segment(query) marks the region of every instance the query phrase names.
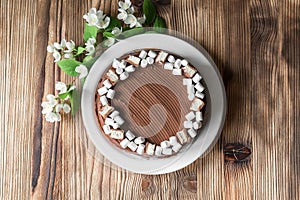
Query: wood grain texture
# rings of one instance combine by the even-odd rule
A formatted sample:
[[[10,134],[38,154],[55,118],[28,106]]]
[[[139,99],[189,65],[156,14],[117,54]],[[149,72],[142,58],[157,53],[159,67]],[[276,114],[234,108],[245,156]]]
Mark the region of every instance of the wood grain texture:
[[[300,0],[275,1],[271,0],[228,1],[208,0],[171,0],[171,4],[157,8],[158,12],[165,18],[169,28],[176,30],[191,37],[205,47],[215,61],[221,72],[225,83],[228,101],[228,114],[221,138],[209,154],[183,169],[167,175],[151,176],[136,174],[123,170],[112,164],[98,153],[87,138],[80,117],[63,116],[63,123],[49,124],[42,118],[40,104],[48,93],[54,93],[54,83],[59,80],[69,82],[73,80],[61,72],[53,62],[53,57],[46,52],[47,45],[63,38],[74,40],[76,44],[82,43],[83,22],[82,15],[92,7],[101,9],[108,14],[117,15],[117,0],[93,0],[85,1],[61,0],[16,1],[0,1],[0,45],[0,77],[0,110],[2,114],[0,120],[0,199],[166,199],[300,199],[300,137],[299,133],[300,93]],[[227,143],[240,143],[252,149],[251,157],[243,162],[225,162],[223,150]]]

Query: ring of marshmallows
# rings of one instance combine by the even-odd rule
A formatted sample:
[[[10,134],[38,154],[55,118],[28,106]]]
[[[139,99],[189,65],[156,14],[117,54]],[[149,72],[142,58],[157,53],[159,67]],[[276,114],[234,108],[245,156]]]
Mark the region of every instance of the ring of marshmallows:
[[[107,72],[101,88],[100,87],[97,91],[100,97],[101,108],[99,112],[105,124],[102,126],[103,132],[111,138],[116,140],[123,149],[130,149],[131,151],[141,155],[158,156],[169,156],[178,152],[184,144],[188,142],[197,135],[197,130],[202,127],[203,116],[201,111],[205,104],[203,103],[204,94],[203,92],[205,88],[200,82],[202,78],[196,69],[189,64],[185,59],[176,58],[172,55],[162,50],[148,50],[150,51],[141,50],[138,56],[130,55],[125,59],[120,61],[115,58],[111,67]],[[137,136],[129,130],[125,132],[121,127],[125,122],[118,111],[114,109],[110,102],[114,98],[115,92],[113,88],[117,82],[125,80],[129,77],[129,74],[134,72],[137,67],[145,68],[154,63],[158,63],[162,65],[164,69],[172,71],[172,74],[176,76],[184,76],[183,83],[187,88],[188,99],[191,101],[190,112],[185,115],[186,120],[183,125],[184,129],[177,132],[167,140],[163,141],[158,145],[150,143],[145,137]]]

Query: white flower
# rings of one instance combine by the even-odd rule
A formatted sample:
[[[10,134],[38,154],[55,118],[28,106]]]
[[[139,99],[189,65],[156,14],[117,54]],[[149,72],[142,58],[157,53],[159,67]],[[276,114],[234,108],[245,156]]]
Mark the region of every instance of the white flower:
[[[133,14],[134,12],[134,7],[133,6],[129,8],[128,7],[127,12],[129,14]]]
[[[65,55],[64,53],[64,58],[68,59],[72,59],[74,57],[72,53],[66,53]]]
[[[76,72],[80,74],[79,77],[79,79],[85,78],[87,76],[88,72],[87,67],[86,66],[81,64],[82,65],[77,66],[75,69]]]
[[[67,104],[64,104],[63,109],[63,110],[65,113],[69,113],[71,111],[71,107]]]
[[[55,58],[54,62],[57,62],[61,60],[61,54],[56,50],[54,50],[53,54],[54,60]]]
[[[121,1],[118,2],[119,7],[124,10],[128,10],[126,9],[130,8],[131,4],[131,1],[129,0],[125,0],[125,2]]]
[[[144,24],[146,20],[146,16],[144,14],[143,17],[139,17],[137,18],[137,22],[135,26],[138,27],[142,27],[142,24]]]
[[[115,38],[109,37],[103,42],[103,43],[105,47],[109,47],[113,45],[115,42]]]
[[[87,45],[85,48],[88,53],[85,55],[91,55],[95,52],[95,48],[94,45]]]
[[[54,95],[50,94],[49,94],[46,96],[46,100],[47,98],[49,105],[48,103],[49,106],[53,107],[58,103],[56,97]]]
[[[99,20],[97,24],[96,25],[98,28],[103,29],[107,28],[108,27],[110,22],[110,18],[109,17],[105,17],[104,20]]]
[[[94,37],[90,37],[92,38],[89,38],[85,44],[88,45],[94,45],[96,43],[96,39]]]
[[[63,104],[57,104],[55,107],[56,114],[57,113],[59,113],[62,108],[63,110]]]
[[[137,19],[134,15],[130,14],[129,14],[124,22],[126,24],[130,25],[130,29],[131,28],[135,27],[137,23]]]
[[[70,40],[69,42],[66,42],[66,46],[67,50],[63,51],[66,53],[70,53],[74,50],[75,46],[75,45],[74,41]]]
[[[120,20],[124,20],[122,21],[126,20],[127,16],[127,12],[126,11],[122,9],[118,9],[119,13],[120,12],[117,16],[117,18]]]
[[[48,45],[47,48],[47,52],[52,53],[54,52],[55,48],[53,45]]]
[[[101,10],[97,11],[96,8],[91,8],[88,13],[83,16],[83,17],[87,22],[90,26],[95,26],[100,29],[103,29],[107,28],[110,22],[110,18],[105,15]]]
[[[54,122],[62,120],[61,119],[61,118],[60,114],[52,112],[48,113],[45,115],[46,122],[47,121],[53,123]]]
[[[122,32],[122,27],[121,29],[117,27],[115,27],[113,28],[111,33],[115,35],[115,36],[119,36]]]
[[[55,89],[61,92],[58,93],[61,94],[68,92],[67,91],[67,87],[65,83],[61,82],[57,82],[55,86]]]
[[[42,105],[43,111],[42,109],[42,114],[46,114],[52,112],[53,108],[51,104],[48,102],[42,102],[41,107]]]

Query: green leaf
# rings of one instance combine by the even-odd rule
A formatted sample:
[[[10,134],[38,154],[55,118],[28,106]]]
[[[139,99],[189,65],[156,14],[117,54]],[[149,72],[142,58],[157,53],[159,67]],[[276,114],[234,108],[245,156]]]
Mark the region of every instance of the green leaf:
[[[115,27],[119,27],[120,28],[121,27],[121,23],[117,18],[110,16],[110,22],[109,26],[104,30],[106,31],[110,31]]]
[[[134,28],[130,30],[123,32],[122,33],[120,36],[120,38],[126,38],[136,35],[140,34],[145,32],[145,28],[139,27],[135,28]]]
[[[70,96],[70,100],[72,111],[72,115],[74,116],[78,110],[80,103],[80,95],[78,91],[78,89],[77,91],[76,89],[72,91]]]
[[[153,28],[167,28],[165,20],[161,17],[160,16],[156,16],[156,18],[153,26],[155,27]]]
[[[59,60],[61,61],[57,62],[58,65],[62,70],[63,71],[67,74],[71,76],[77,76],[80,74],[75,71],[75,68],[81,64],[82,63],[73,59],[65,59],[63,60]]]
[[[157,14],[156,13],[156,9],[154,5],[151,0],[144,0],[143,7],[143,11],[146,17],[146,23],[149,24],[153,23],[155,19]]]
[[[81,54],[85,51],[85,48],[81,47],[78,47],[76,55],[77,56]]]
[[[59,98],[63,100],[64,100],[68,97],[70,93],[69,92],[65,92],[67,93],[58,94]]]
[[[107,38],[109,37],[113,37],[114,39],[115,35],[110,32],[107,32],[107,31],[103,33],[103,36]]]
[[[96,38],[97,36],[97,30],[98,30],[96,26],[90,26],[86,23],[85,22],[84,33],[84,41],[86,42],[89,38],[93,37]]]

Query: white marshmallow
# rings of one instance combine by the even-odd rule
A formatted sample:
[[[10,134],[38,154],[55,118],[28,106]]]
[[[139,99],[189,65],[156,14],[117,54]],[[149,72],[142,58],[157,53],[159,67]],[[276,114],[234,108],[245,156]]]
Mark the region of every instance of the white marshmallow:
[[[185,118],[189,121],[192,121],[195,117],[195,113],[193,111],[189,112],[186,116],[185,114]]]
[[[188,61],[184,59],[181,61],[181,65],[183,66],[187,66],[188,65]]]
[[[142,68],[146,68],[148,63],[146,59],[142,59],[140,65]]]
[[[112,83],[117,83],[119,79],[118,75],[114,72],[115,71],[110,70],[107,72],[107,75],[109,79]]]
[[[188,78],[184,78],[183,81],[183,85],[190,86],[192,85],[192,79]]]
[[[116,69],[117,68],[119,67],[120,63],[121,62],[116,59],[114,59],[112,65],[112,67]]]
[[[145,142],[145,138],[143,137],[139,137],[135,138],[134,142],[137,144],[141,144]]]
[[[109,89],[107,93],[106,97],[110,99],[113,99],[115,94],[115,91],[111,89]]]
[[[103,85],[108,89],[109,89],[113,86],[112,85],[108,79],[107,78],[104,82],[103,80]]]
[[[144,144],[140,144],[139,146],[138,144],[138,147],[136,151],[138,154],[142,155],[144,153],[145,145]]]
[[[127,63],[128,62],[133,65],[138,66],[140,62],[141,59],[138,57],[130,55],[127,59]]]
[[[181,66],[181,59],[176,59],[175,64],[174,62],[174,67],[179,69]]]
[[[191,121],[184,121],[183,125],[185,129],[186,128],[192,128],[193,126],[193,122]]]
[[[106,87],[104,86],[102,87],[97,90],[98,94],[102,96],[103,95],[107,93],[108,91]]]
[[[198,83],[202,78],[199,74],[200,73],[196,73],[192,79],[194,83]]]
[[[110,137],[116,139],[123,139],[124,137],[124,132],[121,130],[111,130],[111,132]]]
[[[101,116],[103,116],[105,118],[112,112],[114,108],[108,105],[104,105],[106,106],[103,106],[99,112]]]
[[[155,58],[157,54],[153,51],[151,49],[148,53],[148,56],[152,58]]]
[[[178,143],[176,136],[171,136],[169,139],[171,145],[173,146]]]
[[[169,54],[163,51],[160,51],[155,61],[155,62],[160,63],[166,62],[165,61],[166,59],[168,55]]]
[[[205,98],[204,97],[204,94],[198,91],[196,91],[195,94],[195,96],[201,99]]]
[[[120,142],[120,146],[125,149],[129,144],[131,142],[126,138]]]
[[[168,60],[168,62],[173,63],[175,63],[175,59],[173,55],[169,55]]]
[[[191,94],[194,93],[194,85],[187,85],[187,94]]]
[[[185,131],[186,130],[182,130],[178,132],[177,131],[176,135],[180,143],[183,144],[187,142],[188,141],[188,137]]]
[[[184,67],[183,68],[184,76],[189,78],[193,77],[193,76],[197,71],[195,68],[188,65]]]
[[[202,92],[204,90],[204,86],[200,83],[197,83],[195,86],[196,90],[200,92]]]
[[[197,135],[197,132],[192,128],[187,131],[189,135],[193,138]]]
[[[106,96],[101,96],[100,99],[101,104],[104,106],[108,104],[108,100],[107,100]]]
[[[164,69],[169,70],[173,70],[173,64],[172,64],[168,62],[167,61],[164,65]]]
[[[119,66],[121,69],[125,69],[126,65],[126,61],[124,60],[122,60],[119,65]]]
[[[121,126],[123,124],[124,124],[125,121],[119,116],[116,116],[114,119],[117,124]]]
[[[146,58],[147,54],[148,53],[144,50],[142,50],[139,55],[139,58],[144,59]]]
[[[202,123],[200,122],[196,122],[198,121],[194,122],[193,123],[193,128],[196,130],[200,129],[202,127]]]
[[[159,146],[156,146],[155,153],[156,156],[160,156],[162,153],[163,148]]]
[[[199,112],[196,112],[196,121],[198,122],[203,121],[203,115],[201,111],[197,111]]]
[[[162,150],[162,154],[167,155],[172,155],[172,149],[170,148],[163,148]]]
[[[111,126],[115,123],[114,120],[108,117],[107,117],[104,122],[106,125],[111,125]]]
[[[105,124],[105,125],[102,126],[104,133],[108,135],[109,133],[110,135],[111,128],[110,130],[110,126]]]
[[[155,150],[155,146],[157,145],[149,143],[146,147],[146,153],[149,155],[153,155]]]
[[[126,72],[124,72],[121,74],[120,75],[120,80],[124,80],[128,78],[129,76],[128,72],[124,71]]]
[[[190,93],[189,95],[188,93],[188,97],[189,101],[193,101],[193,100],[195,97],[194,93]]]
[[[135,67],[132,65],[130,65],[126,67],[125,70],[127,72],[134,72],[135,71]]]
[[[128,148],[132,150],[132,151],[136,151],[137,147],[138,147],[134,142],[130,142],[128,145]]]
[[[117,110],[113,111],[109,116],[110,117],[113,119],[120,114],[119,113]]]
[[[119,67],[117,69],[116,67],[116,72],[119,76],[122,72],[123,74],[123,69]]]
[[[173,69],[172,72],[173,75],[182,75],[182,70],[180,69]]]
[[[194,99],[191,104],[190,109],[191,110],[196,111],[200,111],[204,105],[204,103],[201,99],[195,98]]]
[[[170,141],[162,141],[160,144],[160,145],[162,148],[166,148],[170,147]]]
[[[182,145],[178,143],[176,144],[172,147],[172,150],[175,152],[177,152],[181,149]]]
[[[115,123],[112,124],[113,129],[118,129],[120,127],[119,124]]]
[[[148,63],[149,65],[150,63],[150,65],[154,63],[154,59],[151,57],[147,57],[146,59]]]
[[[128,130],[125,135],[126,135],[127,139],[131,141],[135,138],[135,135],[129,130]]]

